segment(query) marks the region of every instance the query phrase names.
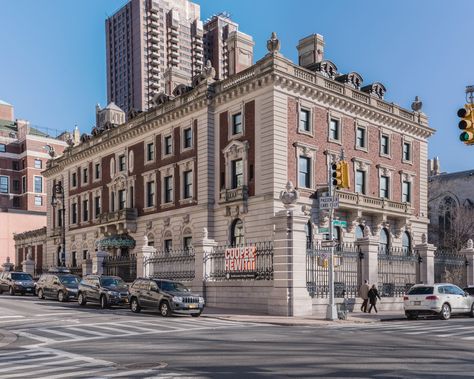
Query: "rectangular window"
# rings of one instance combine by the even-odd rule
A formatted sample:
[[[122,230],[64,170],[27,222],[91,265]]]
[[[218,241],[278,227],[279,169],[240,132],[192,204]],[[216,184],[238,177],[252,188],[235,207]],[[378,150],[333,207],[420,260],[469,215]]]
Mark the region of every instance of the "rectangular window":
[[[43,205],[42,198],[41,196],[35,196],[35,206],[41,206]]]
[[[112,191],[111,194],[111,212],[115,212],[115,192]]]
[[[62,209],[57,209],[57,218],[58,222],[57,223],[58,227],[61,227],[62,225],[62,216],[63,212]]]
[[[164,202],[167,203],[172,202],[173,198],[172,196],[173,194],[173,178],[172,176],[168,176],[164,178]]]
[[[305,132],[309,132],[311,131],[310,118],[310,111],[305,109],[300,109],[299,128],[300,131]]]
[[[358,193],[365,194],[366,188],[366,178],[365,171],[358,170],[356,171],[356,175],[355,192]]]
[[[183,244],[184,250],[186,250],[187,251],[192,249],[192,237],[190,236],[185,236],[183,239]]]
[[[72,173],[71,177],[72,187],[76,187],[77,185],[77,173],[75,172],[73,173]]]
[[[169,155],[172,154],[172,136],[168,136],[166,137],[165,138],[165,147],[164,145],[165,151],[165,155]]]
[[[20,184],[19,180],[13,180],[13,190],[17,192],[20,190]]]
[[[184,148],[191,148],[192,146],[192,129],[190,128],[188,128],[184,130]]]
[[[232,189],[234,189],[242,186],[243,184],[243,163],[242,159],[238,159],[240,160],[233,160],[232,162],[231,183]]]
[[[380,192],[379,196],[382,198],[389,198],[389,177],[387,176],[381,176],[380,179]]]
[[[27,191],[27,178],[26,176],[22,176],[22,193],[26,193]]]
[[[403,160],[406,161],[411,161],[411,144],[406,142],[404,142],[403,145]]]
[[[96,196],[94,199],[95,217],[96,218],[98,218],[101,213],[101,200],[100,196]]]
[[[88,221],[88,200],[83,200],[83,222]]]
[[[119,209],[120,210],[125,209],[126,203],[126,194],[124,189],[118,191]]]
[[[237,113],[237,114],[232,115],[232,133],[233,135],[242,133],[242,115],[241,113]]]
[[[153,207],[154,205],[154,200],[155,194],[154,190],[155,186],[155,182],[154,181],[151,181],[147,182],[146,192],[147,198],[146,206],[149,207]]]
[[[382,135],[381,138],[380,142],[381,146],[380,145],[381,154],[384,155],[389,155],[389,136],[387,135]]]
[[[154,159],[155,150],[154,149],[154,143],[148,143],[147,146],[147,161],[153,161]]]
[[[411,201],[411,183],[406,181],[403,181],[402,184],[402,202],[405,202],[410,203]]]
[[[183,174],[184,183],[183,194],[183,198],[185,199],[192,198],[192,191],[193,193],[192,186],[192,172],[190,169],[189,171],[185,171]]]
[[[37,169],[42,169],[42,161],[39,159],[35,159],[34,162],[34,167]]]
[[[76,224],[77,222],[77,203],[73,203],[71,209],[71,222],[72,224]]]
[[[119,158],[119,171],[125,171],[125,166],[126,168],[125,161],[125,155],[120,155]]]
[[[19,171],[19,162],[17,161],[12,161],[12,169],[15,171]]]
[[[359,148],[364,148],[366,147],[366,143],[365,139],[366,129],[364,128],[358,127],[356,131],[356,146]]]
[[[88,168],[84,168],[83,171],[83,183],[87,183],[88,181]]]
[[[6,152],[6,144],[0,144],[0,152]]]
[[[310,162],[311,162],[310,158],[306,157],[301,157],[300,155],[298,162],[298,186],[304,188],[310,188],[311,184],[310,179],[311,171]]]
[[[100,163],[96,163],[95,166],[95,178],[96,180],[100,179]]]
[[[0,193],[9,193],[9,177],[7,176],[0,176]]]
[[[339,141],[340,137],[340,132],[339,128],[340,128],[339,124],[339,120],[335,119],[331,119],[330,122],[330,133],[329,135],[331,140],[334,140]]]
[[[172,251],[172,239],[167,239],[165,240],[164,241],[164,249],[167,253],[168,252]]]
[[[42,177],[40,176],[35,176],[34,179],[34,192],[37,193],[42,193],[43,185]]]

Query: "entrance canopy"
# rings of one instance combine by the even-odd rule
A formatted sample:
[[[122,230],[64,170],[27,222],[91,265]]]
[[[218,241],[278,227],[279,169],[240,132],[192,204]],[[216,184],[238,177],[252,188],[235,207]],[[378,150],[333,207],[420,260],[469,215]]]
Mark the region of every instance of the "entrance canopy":
[[[108,249],[106,248],[135,248],[136,241],[130,236],[126,234],[119,234],[121,235],[116,235],[105,237],[100,240],[96,243],[97,247]]]

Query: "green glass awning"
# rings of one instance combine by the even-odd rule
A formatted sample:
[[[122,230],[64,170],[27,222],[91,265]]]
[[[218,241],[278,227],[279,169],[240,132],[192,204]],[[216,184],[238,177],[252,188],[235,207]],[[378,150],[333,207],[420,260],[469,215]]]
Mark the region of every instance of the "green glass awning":
[[[97,247],[104,248],[134,248],[137,242],[130,236],[126,234],[122,234],[120,235],[116,235],[105,237],[100,240],[96,243]]]

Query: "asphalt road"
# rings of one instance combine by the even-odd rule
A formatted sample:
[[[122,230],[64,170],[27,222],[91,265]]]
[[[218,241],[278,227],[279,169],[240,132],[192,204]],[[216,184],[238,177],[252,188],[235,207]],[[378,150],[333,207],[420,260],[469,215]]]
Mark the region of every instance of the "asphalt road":
[[[54,301],[42,301],[32,297],[11,297],[3,295],[0,299],[0,329],[5,337],[0,340],[0,378],[113,378],[278,378],[282,377],[311,378],[472,378],[474,370],[474,320],[469,318],[455,318],[447,321],[429,320],[382,322],[366,324],[336,323],[330,325],[282,326],[251,322],[235,322],[204,315],[199,318],[182,316],[163,318],[156,313],[133,314],[127,309],[100,310],[97,306],[80,307],[75,303],[62,304]]]

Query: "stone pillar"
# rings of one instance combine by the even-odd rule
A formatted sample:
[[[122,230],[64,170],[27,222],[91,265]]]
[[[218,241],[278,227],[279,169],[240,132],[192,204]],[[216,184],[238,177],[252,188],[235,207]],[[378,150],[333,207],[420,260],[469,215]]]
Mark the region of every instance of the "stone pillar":
[[[376,284],[378,287],[378,256],[379,244],[378,240],[371,236],[369,231],[364,233],[364,238],[359,239],[358,243],[363,254],[362,264],[361,271],[361,280],[362,284],[365,280],[368,280],[369,285]]]
[[[465,283],[469,286],[473,286],[474,284],[474,244],[472,239],[469,239],[466,248],[462,249],[460,252],[461,254],[465,254],[467,262],[467,283]]]
[[[10,262],[10,257],[7,257],[6,260],[6,262],[2,264],[3,270],[6,271],[13,271],[14,268],[14,264]]]
[[[278,212],[275,217],[275,228],[274,249],[273,268],[274,274],[273,283],[274,287],[271,292],[271,295],[268,301],[268,312],[273,315],[292,316],[312,315],[312,300],[307,290],[306,283],[306,235],[305,226],[310,218],[300,211],[294,208],[289,209]]]
[[[207,229],[204,229],[203,236],[202,240],[198,241],[197,243],[193,243],[195,254],[195,274],[194,278],[192,282],[192,290],[206,297],[206,288],[205,286],[207,278],[210,272],[209,261],[206,257],[206,255],[213,252],[217,244],[214,239],[209,239]]]
[[[31,247],[28,247],[28,253],[26,258],[22,263],[22,268],[23,272],[25,272],[31,275],[32,276],[34,276],[35,270],[35,262],[32,258],[32,251]]]
[[[143,244],[141,248],[136,248],[137,252],[136,251],[137,267],[137,277],[150,277],[154,275],[154,267],[150,264],[149,260],[152,254],[156,252],[156,248],[148,245],[148,239],[146,233],[143,238]]]
[[[102,275],[103,273],[103,263],[104,259],[109,255],[106,251],[97,251],[92,260],[92,272],[93,274]]]
[[[93,264],[92,259],[86,259],[82,264],[82,275],[85,276],[91,274],[92,274],[92,272]]]
[[[421,258],[420,267],[420,283],[427,284],[434,284],[434,253],[436,249],[434,245],[426,243],[418,244],[414,248],[415,251],[418,251],[419,257]]]

